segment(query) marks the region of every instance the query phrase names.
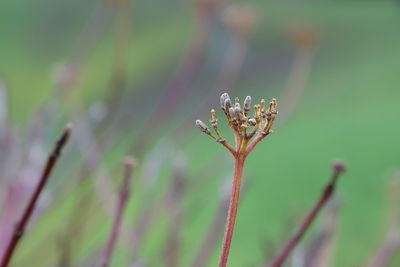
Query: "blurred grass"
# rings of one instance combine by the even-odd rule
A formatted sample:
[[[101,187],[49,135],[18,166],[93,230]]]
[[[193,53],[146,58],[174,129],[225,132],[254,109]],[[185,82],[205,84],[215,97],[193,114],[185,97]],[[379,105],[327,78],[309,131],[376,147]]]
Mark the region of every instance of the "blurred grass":
[[[342,157],[348,164],[348,172],[339,183],[340,216],[335,266],[356,266],[368,260],[380,239],[380,224],[384,209],[383,205],[384,179],[390,170],[399,168],[400,133],[398,100],[400,96],[399,84],[400,40],[398,27],[399,10],[393,1],[236,1],[255,4],[264,14],[262,24],[252,38],[249,54],[283,45],[284,49],[292,48],[284,32],[291,23],[302,22],[312,24],[321,29],[321,42],[305,93],[295,113],[255,150],[248,160],[245,172],[252,184],[241,203],[230,261],[235,266],[245,266],[259,262],[263,254],[259,241],[265,236],[282,243],[287,235],[286,222],[293,214],[300,216],[312,204],[329,175],[329,163],[333,157]],[[5,1],[1,5],[2,14],[0,22],[2,32],[0,74],[10,87],[12,119],[20,124],[26,121],[32,111],[45,102],[52,89],[51,72],[54,63],[68,57],[68,51],[84,22],[83,18],[72,24],[60,24],[61,29],[53,29],[45,34],[58,38],[67,31],[66,43],[55,42],[48,44],[52,56],[44,57],[46,49],[37,47],[41,40],[30,39],[31,35],[17,34],[22,27],[46,11],[25,2]],[[141,90],[141,85],[151,78],[152,73],[165,72],[177,59],[190,33],[188,10],[183,8],[165,16],[163,21],[141,19],[140,30],[135,31],[135,22],[129,54],[129,82],[131,90]],[[57,247],[45,245],[59,231],[73,204],[73,199],[90,189],[83,187],[67,192],[33,227],[22,243],[16,258],[17,266],[26,266],[30,263],[40,266],[53,263],[57,256]],[[210,220],[217,198],[219,182],[229,173],[229,165],[220,164],[222,169],[210,172],[213,182],[203,184],[196,196],[187,196],[187,202],[203,201],[196,221],[186,225],[184,233],[183,267],[188,265]],[[113,36],[110,28],[96,46],[84,68],[78,96],[88,103],[101,97],[106,88],[111,67]],[[225,158],[222,149],[200,134],[192,130],[190,140],[176,145],[189,155],[189,174],[195,174],[211,156]],[[238,86],[239,96],[244,97],[250,87],[254,99],[277,96],[285,81],[280,78],[260,77],[255,81],[243,77]],[[98,209],[90,218],[90,229],[78,257],[84,257],[100,246],[104,239],[110,223]],[[164,234],[166,224],[161,220],[154,228],[143,249],[143,256],[155,266],[160,266],[160,259],[154,256],[163,249],[159,241]],[[111,151],[106,163],[112,166],[124,154],[123,143],[129,144],[128,136],[117,151]],[[130,253],[122,249],[115,255],[115,266],[124,266]],[[129,211],[127,218],[133,220],[143,198],[133,199],[137,201]],[[215,266],[217,258],[216,253],[209,266]],[[213,103],[218,106],[218,92]],[[163,174],[165,180],[168,175],[168,167]],[[139,6],[145,5],[145,1],[137,1]],[[199,118],[206,118],[207,114],[198,114]],[[46,6],[49,1],[42,1],[41,6]],[[89,3],[83,10],[89,13]],[[78,1],[72,1],[70,6],[77,5]],[[158,8],[155,2],[150,10]],[[37,257],[25,257],[34,253]],[[164,185],[159,185],[161,191]]]

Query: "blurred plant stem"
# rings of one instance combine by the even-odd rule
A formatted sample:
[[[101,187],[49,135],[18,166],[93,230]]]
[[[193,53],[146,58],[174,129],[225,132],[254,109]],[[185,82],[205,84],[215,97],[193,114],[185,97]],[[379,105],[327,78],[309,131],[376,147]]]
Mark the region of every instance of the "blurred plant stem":
[[[323,215],[322,221],[318,235],[314,238],[311,244],[306,252],[305,259],[305,266],[310,267],[328,267],[332,266],[332,261],[334,246],[334,235],[337,225],[338,201],[334,196],[328,204],[326,210],[322,215]]]
[[[124,161],[124,173],[123,180],[121,184],[117,206],[113,223],[110,232],[108,240],[105,245],[104,249],[100,257],[99,267],[105,267],[109,266],[118,236],[121,226],[123,216],[126,204],[130,196],[132,169],[134,164],[134,160],[130,157],[126,157]]]
[[[204,59],[208,40],[213,18],[218,1],[209,5],[194,5],[194,23],[191,36],[185,53],[177,69],[169,82],[168,86],[161,92],[154,109],[149,113],[147,121],[140,131],[133,146],[132,151],[143,153],[150,140],[160,128],[173,114],[177,110],[187,94],[194,79],[196,74],[199,70]]]
[[[198,114],[204,112],[211,105],[216,93],[222,90],[227,91],[231,93],[235,91],[235,86],[239,77],[247,52],[249,36],[256,26],[258,18],[258,14],[253,8],[237,6],[232,4],[227,7],[219,14],[224,26],[229,35],[229,40],[226,45],[225,53],[223,59],[215,84],[211,90],[199,101],[198,105],[192,108],[185,113],[186,118],[182,120],[179,125],[177,125],[173,135],[179,140],[190,138],[184,129],[189,121],[193,121]]]
[[[128,54],[130,42],[131,29],[130,24],[130,10],[129,8],[132,0],[113,0],[115,7],[116,11],[114,30],[115,36],[114,56],[112,74],[111,72],[110,90],[107,97],[107,105],[106,109],[108,115],[113,114],[111,110],[115,109],[117,103],[121,94],[126,87],[127,79],[127,72]],[[109,121],[106,119],[102,121],[104,122]]]
[[[49,157],[44,169],[41,177],[20,219],[16,224],[11,238],[2,259],[0,266],[3,267],[7,267],[16,248],[18,244],[24,233],[26,225],[27,225],[32,215],[34,209],[36,205],[38,199],[44,188],[61,153],[63,148],[67,142],[71,133],[72,127],[69,123],[65,128],[60,138],[56,143],[54,148]]]
[[[174,168],[174,172],[172,182],[172,186],[169,197],[169,201],[167,201],[169,217],[169,227],[165,250],[165,263],[167,267],[175,267],[180,266],[179,262],[181,257],[181,235],[183,223],[183,214],[182,199],[184,194],[185,188],[184,166],[179,163]]]
[[[303,236],[322,209],[331,198],[334,192],[336,187],[336,183],[341,173],[345,172],[345,168],[344,164],[339,161],[332,163],[333,173],[328,183],[323,190],[320,197],[313,207],[306,216],[299,227],[283,248],[273,260],[269,267],[280,267],[286,261],[290,254],[299,242]]]
[[[396,173],[386,184],[386,199],[385,203],[386,213],[386,217],[384,221],[384,229],[387,229],[383,239],[380,246],[377,250],[375,254],[369,262],[368,267],[373,267],[390,266],[388,265],[398,251],[400,247],[400,232],[399,228],[400,218],[400,212],[398,206],[400,199],[400,173]]]
[[[310,75],[311,68],[316,47],[319,41],[319,32],[315,29],[311,27],[302,25],[300,26],[296,25],[290,29],[289,36],[296,47],[295,55],[285,89],[284,87],[281,103],[281,108],[282,112],[279,116],[284,119],[292,115],[302,96],[308,79]],[[282,119],[280,121],[282,124]]]

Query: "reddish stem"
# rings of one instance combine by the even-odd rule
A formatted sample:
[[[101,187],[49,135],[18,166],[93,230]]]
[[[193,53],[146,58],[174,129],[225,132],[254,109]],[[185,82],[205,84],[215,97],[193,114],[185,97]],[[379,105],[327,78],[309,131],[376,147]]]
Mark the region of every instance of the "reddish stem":
[[[299,242],[307,230],[318,214],[331,197],[335,189],[336,182],[339,175],[342,171],[335,170],[329,182],[325,187],[318,201],[310,211],[303,221],[298,229],[281,251],[275,258],[269,266],[270,267],[277,267],[281,266],[288,257],[292,251]]]
[[[220,253],[219,267],[225,267],[227,264],[233,233],[236,219],[239,200],[242,177],[245,158],[243,155],[238,155],[235,159],[234,176],[232,185],[230,201],[225,230],[221,254]]]
[[[255,137],[247,147],[245,152],[245,156],[246,156],[253,150],[256,145],[268,135],[272,132],[269,131],[267,132],[262,132]]]
[[[120,190],[119,198],[116,211],[115,216],[109,237],[107,242],[102,253],[99,266],[104,267],[110,266],[109,265],[121,227],[122,219],[127,201],[130,195],[130,182],[132,174],[132,169],[133,161],[131,158],[127,158],[124,162],[124,168],[125,166],[124,174],[124,178]]]
[[[69,123],[65,128],[60,138],[56,143],[54,148],[48,159],[39,182],[34,191],[25,210],[22,215],[21,219],[15,224],[14,230],[11,238],[8,244],[0,265],[2,267],[6,267],[8,266],[16,247],[24,234],[25,228],[30,219],[38,199],[43,189],[46,184],[51,173],[60,155],[63,148],[67,142],[69,138],[71,131],[72,127]]]

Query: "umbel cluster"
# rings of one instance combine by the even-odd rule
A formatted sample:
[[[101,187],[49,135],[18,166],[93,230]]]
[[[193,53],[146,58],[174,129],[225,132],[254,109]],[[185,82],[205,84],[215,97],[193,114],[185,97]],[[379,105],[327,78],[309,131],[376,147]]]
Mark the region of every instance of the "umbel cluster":
[[[252,98],[248,95],[244,100],[242,106],[238,97],[235,98],[233,103],[228,93],[223,93],[220,98],[220,102],[221,108],[227,118],[228,124],[234,132],[235,136],[236,149],[233,150],[237,153],[243,150],[243,153],[250,140],[254,137],[255,142],[258,138],[257,142],[273,131],[271,129],[277,114],[277,102],[275,98],[270,101],[268,105],[264,99],[263,99],[257,104],[253,106],[253,112],[250,112],[252,105]],[[215,136],[210,130],[205,123],[200,120],[196,120],[196,126],[203,132],[210,136],[218,142],[226,146],[230,151],[234,148],[229,146],[218,129],[218,121],[215,110],[211,108],[211,118],[210,123],[215,132]]]

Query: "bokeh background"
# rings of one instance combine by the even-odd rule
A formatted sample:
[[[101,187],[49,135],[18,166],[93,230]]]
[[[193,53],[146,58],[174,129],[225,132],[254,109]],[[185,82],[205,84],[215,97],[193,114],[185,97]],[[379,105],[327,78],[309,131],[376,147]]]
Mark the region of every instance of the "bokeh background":
[[[400,12],[398,1],[284,0],[224,0],[91,0],[49,1],[3,0],[0,4],[0,221],[0,249],[4,246],[10,232],[38,178],[47,153],[66,122],[71,121],[75,126],[72,140],[62,157],[41,200],[29,228],[13,258],[14,266],[94,266],[109,232],[122,173],[121,160],[128,153],[136,158],[131,198],[125,214],[122,231],[111,266],[191,266],[208,232],[215,225],[215,240],[208,241],[207,266],[216,266],[221,241],[226,197],[234,161],[221,146],[195,128],[194,119],[208,121],[210,108],[216,108],[222,125],[225,121],[219,109],[219,97],[224,91],[241,99],[250,94],[254,100],[277,98],[280,112],[272,135],[265,139],[248,158],[245,169],[245,184],[230,256],[230,266],[264,266],[277,252],[317,197],[330,175],[330,162],[337,157],[347,162],[348,170],[339,183],[335,200],[318,219],[294,254],[288,266],[301,266],[321,232],[332,232],[327,246],[326,266],[364,266],[374,258],[388,237],[397,238],[396,229],[399,158]],[[227,126],[221,126],[225,136],[232,141],[232,135]],[[390,263],[397,266],[395,257]]]

